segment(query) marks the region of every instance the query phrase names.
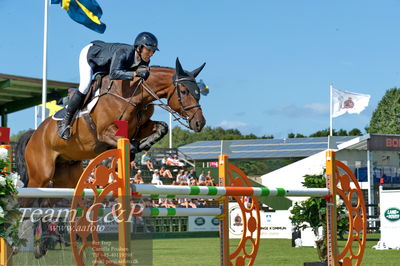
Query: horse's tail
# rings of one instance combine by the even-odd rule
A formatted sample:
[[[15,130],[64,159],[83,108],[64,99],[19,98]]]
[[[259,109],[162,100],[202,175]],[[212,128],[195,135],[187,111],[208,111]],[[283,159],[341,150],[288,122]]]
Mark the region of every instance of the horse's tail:
[[[27,186],[29,179],[27,172],[27,170],[25,160],[25,156],[24,158],[26,146],[34,131],[35,130],[29,130],[26,132],[20,137],[16,146],[15,155],[15,160],[17,171],[21,178],[21,181],[25,184],[23,185]]]

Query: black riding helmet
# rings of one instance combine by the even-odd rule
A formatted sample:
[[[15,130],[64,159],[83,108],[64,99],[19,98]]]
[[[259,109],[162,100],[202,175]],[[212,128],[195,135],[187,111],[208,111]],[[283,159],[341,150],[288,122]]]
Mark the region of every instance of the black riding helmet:
[[[156,37],[152,33],[148,32],[143,32],[138,34],[135,40],[134,45],[135,48],[139,46],[145,46],[146,48],[154,50],[159,51],[158,46],[158,41]]]

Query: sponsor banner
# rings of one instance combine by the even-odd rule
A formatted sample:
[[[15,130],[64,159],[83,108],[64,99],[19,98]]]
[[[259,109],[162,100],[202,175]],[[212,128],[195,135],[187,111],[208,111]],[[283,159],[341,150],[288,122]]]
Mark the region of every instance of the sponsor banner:
[[[370,150],[391,151],[400,151],[400,138],[397,136],[390,136],[372,135],[372,136],[368,141],[367,143],[369,151]]]
[[[209,167],[218,167],[218,161],[213,161],[215,162],[209,162]]]
[[[219,231],[219,220],[217,217],[207,216],[189,216],[188,223],[188,230],[189,232],[202,231]]]
[[[291,222],[289,218],[290,214],[290,211],[284,210],[273,212],[265,212],[261,210],[260,213],[261,226],[261,231],[260,238],[271,238],[292,239],[292,227]],[[242,238],[243,230],[243,221],[242,212],[238,204],[234,203],[229,203],[229,238]],[[249,216],[248,212],[246,215]],[[246,233],[249,235],[249,232]]]
[[[380,213],[381,229],[381,241],[385,243],[386,247],[394,249],[396,248],[400,248],[400,190],[382,190],[380,194]]]

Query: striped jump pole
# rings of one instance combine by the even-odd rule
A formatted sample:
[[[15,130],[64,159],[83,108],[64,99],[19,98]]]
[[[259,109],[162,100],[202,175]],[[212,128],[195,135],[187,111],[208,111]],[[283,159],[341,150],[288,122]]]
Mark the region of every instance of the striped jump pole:
[[[165,194],[145,194],[133,193],[133,195],[132,196],[136,198],[142,198],[161,199],[193,199],[212,200],[221,198],[221,196],[216,196],[208,195],[204,196],[198,195],[185,195]]]
[[[221,208],[144,208],[137,212],[133,212],[131,216],[155,217],[178,216],[213,216],[213,217],[221,215]],[[67,208],[20,208],[19,210],[21,211],[24,218],[35,218],[47,216],[60,218],[69,217],[71,213],[71,209]],[[103,216],[108,215],[112,213],[112,208],[106,208],[104,209],[98,209],[98,216]],[[76,216],[81,216],[82,210],[77,210]]]
[[[67,188],[17,188],[18,194],[17,196],[20,198],[73,198],[75,189]],[[96,190],[89,189],[85,189],[82,194],[83,197],[94,197],[94,196],[102,193],[103,189],[94,189]],[[113,192],[109,192],[107,196],[112,196]]]
[[[160,194],[187,195],[203,197],[212,196],[249,196],[264,197],[271,196],[284,197],[288,196],[297,197],[318,197],[327,196],[329,193],[329,189],[325,188],[294,189],[258,187],[232,187],[228,186],[224,187],[198,186],[161,185],[141,184],[137,184],[135,185],[131,185],[133,192],[144,194],[151,194],[155,195]]]
[[[142,212],[142,216],[147,217],[173,216],[217,216],[221,215],[221,209],[217,208],[145,208]]]

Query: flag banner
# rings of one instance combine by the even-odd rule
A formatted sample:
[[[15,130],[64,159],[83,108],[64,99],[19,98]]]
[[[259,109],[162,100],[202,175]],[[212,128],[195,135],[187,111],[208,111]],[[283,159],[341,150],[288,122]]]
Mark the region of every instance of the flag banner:
[[[2,142],[9,143],[10,141],[10,128],[6,127],[0,127],[0,142]]]
[[[368,106],[370,98],[370,95],[344,91],[338,89],[332,88],[332,117],[337,117],[346,113],[353,114],[358,114],[364,110]]]
[[[128,121],[122,120],[117,120],[113,122],[117,125],[118,129],[115,134],[115,136],[121,136],[127,138],[128,138]]]
[[[96,0],[51,0],[51,4],[61,4],[61,7],[66,10],[71,19],[78,23],[82,24],[90,29],[99,33],[105,33],[106,25],[100,21],[102,14],[102,10]]]

